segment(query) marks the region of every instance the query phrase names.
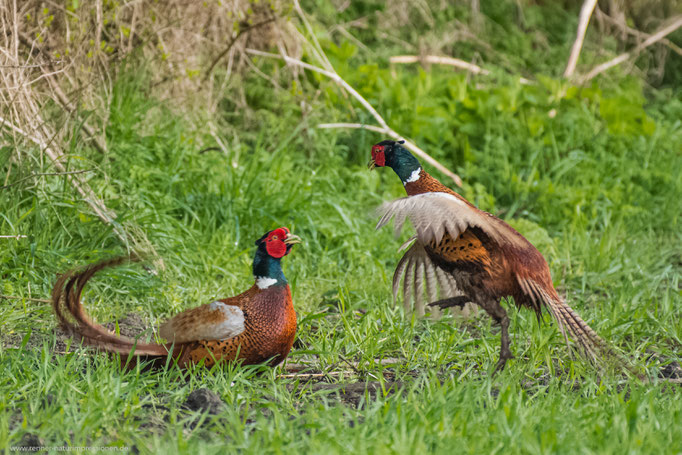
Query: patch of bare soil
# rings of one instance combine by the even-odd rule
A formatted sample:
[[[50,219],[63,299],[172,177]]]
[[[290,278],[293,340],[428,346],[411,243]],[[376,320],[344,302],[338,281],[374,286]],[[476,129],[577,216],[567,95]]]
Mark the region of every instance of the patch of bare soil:
[[[191,392],[183,405],[184,408],[191,411],[206,412],[209,414],[216,415],[227,409],[227,406],[217,394],[209,389],[205,388],[201,388]]]
[[[403,381],[394,381],[382,383],[378,381],[369,381],[367,382],[341,383],[332,383],[320,382],[301,385],[292,384],[287,386],[287,389],[291,391],[301,388],[304,390],[309,390],[314,393],[319,392],[327,392],[335,394],[342,403],[359,408],[364,402],[375,399],[379,396],[387,397],[396,393],[402,389],[403,385]]]
[[[19,442],[15,447],[22,451],[35,452],[39,452],[40,448],[45,446],[44,440],[36,435],[31,433],[25,433],[22,437]]]
[[[669,379],[682,379],[682,367],[679,362],[673,361],[666,365],[660,370],[659,377]]]
[[[131,338],[137,337],[148,329],[146,321],[138,314],[134,313],[130,313],[122,319],[118,320],[118,328],[120,335],[122,335]],[[116,331],[116,322],[111,322],[103,324],[103,326],[112,331]]]

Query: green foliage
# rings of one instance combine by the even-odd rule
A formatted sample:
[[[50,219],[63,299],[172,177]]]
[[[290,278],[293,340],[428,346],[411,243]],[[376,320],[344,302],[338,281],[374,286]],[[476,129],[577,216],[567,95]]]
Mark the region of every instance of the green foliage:
[[[382,201],[404,195],[401,183],[389,170],[366,171],[370,145],[384,138],[364,130],[319,130],[315,124],[336,121],[372,121],[323,76],[305,73],[294,84],[282,75],[278,92],[259,76],[245,75],[218,100],[217,135],[228,150],[199,152],[217,142],[205,127],[197,127],[150,93],[150,78],[143,64],[133,59],[114,82],[106,132],[109,153],[103,156],[76,138],[68,151],[68,169],[92,169],[87,181],[118,216],[117,223],[139,225],[164,259],[168,268],[157,276],[133,265],[99,275],[85,291],[86,306],[96,320],[110,321],[135,311],[152,327],[165,317],[214,298],[233,295],[251,285],[250,266],[254,240],[267,230],[285,224],[305,240],[283,262],[299,318],[299,347],[290,355],[293,362],[314,356],[321,370],[345,374],[324,376],[323,382],[378,381],[385,388],[350,399],[300,378],[277,377],[282,371],[259,367],[198,368],[185,375],[173,368],[158,372],[122,371],[115,360],[57,340],[50,305],[25,298],[48,298],[56,275],[68,268],[125,252],[109,226],[103,225],[62,176],[32,177],[0,191],[0,234],[25,234],[26,239],[0,239],[0,294],[22,297],[0,301],[0,448],[15,445],[27,433],[38,435],[50,446],[134,446],[142,452],[349,453],[520,453],[675,453],[682,450],[680,389],[659,384],[643,385],[595,369],[570,355],[553,323],[539,323],[531,313],[510,308],[513,359],[501,375],[489,377],[499,349],[499,332],[485,316],[467,322],[407,319],[389,294],[399,243],[387,228],[376,233],[371,209]],[[324,49],[339,74],[366,97],[394,128],[463,176],[462,194],[477,205],[507,220],[545,254],[560,292],[598,333],[655,375],[660,366],[648,357],[653,351],[665,362],[679,362],[682,342],[680,199],[682,192],[682,98],[672,89],[645,91],[635,78],[619,77],[578,89],[552,76],[538,77],[538,85],[525,85],[497,70],[489,79],[467,77],[444,68],[390,67],[385,60],[393,51],[373,25],[358,35],[381,56],[373,57],[350,41],[323,40]],[[505,18],[515,15],[515,3],[489,2],[482,9],[495,23],[483,34],[502,56],[500,67],[525,66],[541,72],[563,61],[575,18],[561,9],[543,17],[535,7],[524,10],[524,30]],[[201,386],[213,389],[228,405],[218,416],[201,415],[181,409],[188,394]],[[40,161],[11,162],[11,148],[0,148],[0,170],[10,183],[52,169]],[[391,29],[409,41],[426,28],[429,16],[416,15],[410,27]],[[337,20],[388,6],[353,1]],[[547,59],[531,55],[540,33],[549,36]],[[254,60],[268,74],[286,74],[278,62]],[[456,7],[431,18],[439,25],[460,17]],[[320,5],[319,22],[333,13],[331,4]],[[476,43],[462,45],[462,52],[476,52]],[[36,150],[21,150],[22,156],[40,156]],[[346,368],[346,359],[357,362],[356,370]],[[389,390],[390,381],[398,381],[397,391]]]

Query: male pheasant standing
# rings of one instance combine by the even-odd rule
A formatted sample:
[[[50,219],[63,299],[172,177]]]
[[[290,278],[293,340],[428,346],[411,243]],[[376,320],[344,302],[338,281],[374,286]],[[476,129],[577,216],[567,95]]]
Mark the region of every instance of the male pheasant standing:
[[[397,295],[401,279],[404,273],[403,291],[405,302],[409,306],[413,292],[417,309],[423,309],[424,283],[430,304],[443,308],[474,302],[486,311],[501,327],[501,348],[496,370],[503,369],[508,359],[513,358],[508,332],[509,319],[500,302],[504,297],[513,297],[516,305],[533,309],[539,319],[543,306],[552,314],[565,338],[570,334],[586,356],[596,362],[601,354],[615,354],[601,338],[560,297],[553,286],[549,268],[543,256],[532,244],[504,221],[476,207],[423,170],[418,160],[398,142],[387,140],[373,146],[369,168],[389,166],[395,171],[404,185],[408,197],[385,203],[381,208],[382,216],[376,228],[382,227],[395,217],[395,230],[399,233],[407,217],[416,229],[415,241],[399,262],[393,278],[393,293]],[[441,301],[437,297],[437,289],[440,285]]]
[[[97,271],[135,259],[126,257],[109,260],[87,267],[81,271],[70,271],[61,276],[56,283],[52,293],[53,308],[61,326],[67,333],[89,345],[106,351],[121,354],[125,360],[130,356],[164,361],[170,352],[181,368],[203,360],[205,366],[211,366],[216,362],[240,359],[246,364],[268,363],[275,366],[286,358],[293,344],[296,331],[296,318],[289,286],[281,267],[280,260],[289,253],[293,244],[300,243],[300,238],[290,233],[287,228],[281,227],[265,234],[256,242],[257,248],[253,262],[254,284],[250,289],[236,296],[215,301],[183,312],[161,325],[159,334],[169,342],[164,344],[146,343],[122,336],[118,336],[91,320],[84,311],[80,299],[84,286]]]

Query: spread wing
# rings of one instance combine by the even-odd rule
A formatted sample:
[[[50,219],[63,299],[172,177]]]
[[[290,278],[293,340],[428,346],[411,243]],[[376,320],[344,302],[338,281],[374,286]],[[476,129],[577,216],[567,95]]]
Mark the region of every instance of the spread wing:
[[[419,317],[425,314],[425,303],[430,303],[459,295],[454,277],[441,269],[430,259],[422,243],[414,237],[401,247],[399,251],[405,249],[414,239],[414,242],[400,260],[394,273],[393,280],[393,296],[396,301],[402,285],[403,303],[406,313],[411,311],[414,298],[414,309]],[[439,316],[439,308],[435,307],[431,309],[433,317]],[[424,298],[425,293],[427,298],[426,302]]]
[[[244,313],[238,306],[226,304],[218,300],[183,312],[175,316],[160,326],[159,334],[170,342],[181,343],[190,341],[207,340],[221,340],[234,337],[244,332]]]
[[[439,192],[431,192],[411,196],[384,203],[379,210],[381,217],[377,225],[378,229],[389,223],[391,219],[395,219],[394,225],[396,236],[400,233],[407,218],[415,228],[417,240],[424,245],[439,243],[446,232],[455,239],[470,227],[480,228],[491,240],[499,244],[509,244],[519,247],[525,247],[524,238],[501,220],[470,205],[464,200],[450,194]]]

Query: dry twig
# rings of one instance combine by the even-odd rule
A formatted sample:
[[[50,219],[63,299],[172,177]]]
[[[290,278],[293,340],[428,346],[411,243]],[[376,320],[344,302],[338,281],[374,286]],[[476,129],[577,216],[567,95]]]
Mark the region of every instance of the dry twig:
[[[636,29],[628,27],[626,23],[617,20],[602,11],[598,6],[595,10],[597,18],[603,20],[616,27],[626,34],[631,35],[639,39],[644,40],[648,39],[651,35]],[[666,38],[661,38],[658,42],[668,47],[674,52],[681,56],[682,56],[682,49],[674,43]]]
[[[682,26],[682,15],[675,17],[669,24],[650,36],[643,42],[630,51],[624,53],[607,62],[601,64],[592,69],[589,73],[579,78],[579,83],[583,84],[589,81],[598,75],[620,64],[634,56],[638,55],[642,50],[663,39],[664,37],[673,32]]]
[[[48,76],[53,76],[65,69],[56,70],[55,64],[61,62],[49,59],[49,53],[45,52],[41,47],[37,45],[36,40],[31,39],[23,33],[19,32],[18,39],[25,47],[35,51],[43,55],[48,59],[44,64],[36,65],[37,67],[45,66],[51,71]],[[72,115],[76,110],[76,108],[53,77],[47,77],[47,80],[54,95],[63,108]],[[96,149],[101,153],[107,153],[106,144],[96,135],[94,130],[84,118],[80,124],[81,128],[92,141]],[[45,77],[45,72],[41,77]]]
[[[456,58],[430,55],[422,56],[405,55],[401,56],[395,56],[390,58],[390,63],[395,64],[423,63],[447,65],[462,69],[470,72],[474,74],[487,76],[491,74],[489,70],[483,68],[475,64]],[[520,76],[520,83],[526,85],[533,85],[535,82]]]
[[[574,42],[564,75],[567,78],[571,76],[575,70],[582,47],[587,28],[593,11],[597,3],[597,0],[585,0],[580,11],[579,22],[576,39]]]

